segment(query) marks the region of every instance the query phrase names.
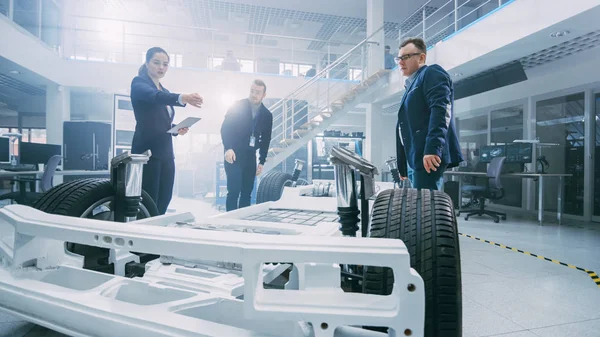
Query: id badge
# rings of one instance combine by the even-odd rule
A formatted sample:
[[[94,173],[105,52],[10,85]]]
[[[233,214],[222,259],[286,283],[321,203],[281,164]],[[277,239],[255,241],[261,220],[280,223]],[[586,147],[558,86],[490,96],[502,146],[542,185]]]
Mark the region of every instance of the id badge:
[[[254,147],[255,145],[255,136],[251,136],[250,139],[249,145],[250,147]]]

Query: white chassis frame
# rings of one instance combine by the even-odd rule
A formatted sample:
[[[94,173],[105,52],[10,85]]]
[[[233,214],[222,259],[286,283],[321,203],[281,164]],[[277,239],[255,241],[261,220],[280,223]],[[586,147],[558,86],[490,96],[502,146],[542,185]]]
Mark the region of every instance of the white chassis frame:
[[[161,216],[127,223],[120,223],[52,215],[21,205],[11,205],[0,209],[0,308],[24,319],[72,336],[238,336],[335,337],[381,336],[385,334],[362,329],[361,326],[389,326],[389,336],[423,336],[425,303],[423,279],[410,267],[409,254],[403,242],[396,240],[340,236],[338,223],[324,222],[311,226],[243,220],[245,216],[274,208],[336,212],[336,198],[302,196],[312,189],[310,185],[285,189],[280,201],[261,204],[197,221],[188,213]],[[111,258],[117,274],[123,274],[124,264],[137,259],[128,250],[162,255],[160,259],[148,262],[144,277],[132,279],[83,269],[83,258],[66,250],[65,241],[111,249]],[[344,292],[340,287],[340,264],[390,267],[395,279],[392,295],[383,296]],[[285,289],[265,289],[262,284],[273,280],[289,267],[290,262],[294,267]],[[273,229],[284,235],[254,234],[258,230]],[[385,183],[378,183],[381,189],[389,188]],[[282,261],[286,264],[268,264]]]

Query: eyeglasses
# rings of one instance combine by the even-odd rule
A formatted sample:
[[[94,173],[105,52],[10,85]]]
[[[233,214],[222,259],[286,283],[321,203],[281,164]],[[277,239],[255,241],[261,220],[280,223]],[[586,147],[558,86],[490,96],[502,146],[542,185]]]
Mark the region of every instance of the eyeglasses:
[[[399,57],[398,56],[393,59],[397,62],[401,61],[399,60],[405,61],[414,56],[422,54],[420,53],[412,53],[410,54],[403,55]]]

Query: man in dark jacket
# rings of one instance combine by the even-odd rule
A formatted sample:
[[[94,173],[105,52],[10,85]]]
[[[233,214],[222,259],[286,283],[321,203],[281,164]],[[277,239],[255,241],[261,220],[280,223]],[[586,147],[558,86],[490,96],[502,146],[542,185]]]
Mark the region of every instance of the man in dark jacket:
[[[250,205],[251,193],[254,187],[255,176],[259,175],[266,160],[271,138],[273,118],[271,112],[261,103],[266,94],[266,84],[260,80],[256,80],[252,83],[249,97],[237,102],[228,110],[221,128],[221,134],[225,152],[225,161],[224,166],[227,177],[227,187],[226,210],[230,211]],[[257,166],[256,153],[258,149],[259,157]]]
[[[449,75],[443,68],[438,65],[425,66],[427,49],[423,39],[408,39],[402,43],[396,60],[403,74],[407,78],[405,86],[406,90],[400,104],[396,134],[397,164],[401,176],[404,180],[408,175],[408,166],[413,169],[411,182],[413,187],[419,189],[441,190],[443,182],[443,174],[446,169],[457,166],[463,161],[459,143],[454,124],[453,107],[453,85]]]

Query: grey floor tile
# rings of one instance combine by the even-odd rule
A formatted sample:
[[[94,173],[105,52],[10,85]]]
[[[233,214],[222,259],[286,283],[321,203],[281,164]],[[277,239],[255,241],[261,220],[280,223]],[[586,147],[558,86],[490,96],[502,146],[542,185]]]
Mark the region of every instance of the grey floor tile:
[[[527,330],[516,332],[511,333],[487,336],[484,337],[537,337],[539,336],[535,334],[530,331]]]
[[[530,329],[585,320],[590,318],[590,311],[569,298],[569,292],[560,292],[550,291],[516,280],[510,282],[479,284],[470,285],[466,290],[467,296],[483,306],[503,316],[525,328]]]
[[[524,328],[495,312],[470,299],[463,299],[463,335],[477,337],[499,334],[524,330]]]
[[[600,334],[600,320],[593,320],[589,321],[586,321],[554,326],[538,329],[531,330],[537,335],[545,337],[598,337]]]
[[[9,322],[5,323],[0,323],[0,337],[22,337],[26,335],[35,325],[31,323],[25,322]]]
[[[20,318],[12,315],[3,311],[0,311],[0,323],[19,322],[24,320]]]

